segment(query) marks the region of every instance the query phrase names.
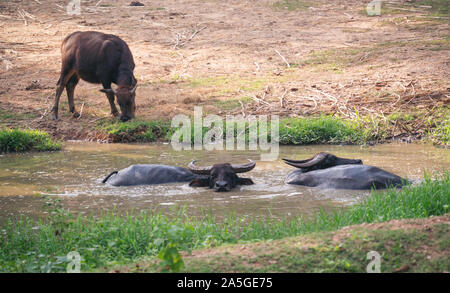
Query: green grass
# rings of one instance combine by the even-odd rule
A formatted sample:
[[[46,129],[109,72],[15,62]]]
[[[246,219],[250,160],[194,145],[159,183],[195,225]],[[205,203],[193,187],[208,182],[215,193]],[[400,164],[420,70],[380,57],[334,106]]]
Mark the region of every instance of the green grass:
[[[61,149],[61,143],[55,141],[51,138],[49,134],[43,131],[35,130],[4,129],[0,129],[0,153],[18,152],[33,151],[53,151]]]
[[[313,6],[313,3],[308,1],[294,0],[281,0],[274,3],[273,6],[275,9],[292,11],[299,10],[305,10]]]
[[[330,144],[365,144],[371,142],[381,142],[392,138],[399,130],[400,124],[405,128],[413,130],[418,120],[423,121],[423,138],[436,144],[445,146],[449,144],[449,136],[450,128],[448,116],[450,111],[445,108],[437,108],[431,116],[428,112],[420,111],[408,113],[393,113],[387,116],[370,116],[360,117],[356,111],[356,119],[344,119],[337,116],[326,115],[304,118],[286,118],[280,119],[279,128],[279,143],[285,145]],[[177,129],[171,127],[170,121],[145,121],[137,119],[125,123],[110,119],[103,119],[98,126],[99,130],[108,134],[112,142],[141,142],[170,141],[172,135]],[[238,100],[216,101],[222,108],[231,108],[238,104]],[[249,123],[245,124],[245,142],[249,142]],[[194,126],[191,118],[191,142],[194,142]],[[223,128],[223,139],[226,140],[226,124]],[[203,127],[202,131],[203,137],[210,128]],[[237,138],[237,130],[235,124],[234,137]],[[266,128],[270,130],[270,124]],[[243,101],[248,102],[244,97]],[[258,130],[260,126],[258,121]]]
[[[281,119],[279,128],[281,144],[309,144],[328,143],[332,144],[341,143],[356,143],[361,142],[362,137],[361,130],[355,127],[354,123],[337,118],[333,116],[321,116],[317,117],[294,119]],[[114,142],[152,142],[158,140],[169,141],[171,136],[176,129],[171,129],[170,122],[160,121],[143,121],[138,119],[123,123],[115,120],[105,119],[100,122],[98,128],[102,131],[107,133]],[[194,142],[194,130],[193,123],[191,120],[191,141]],[[246,142],[248,142],[249,124],[246,122]],[[203,127],[203,136],[210,128]],[[226,137],[226,124],[223,130],[224,140]],[[237,137],[237,130],[235,124],[234,136]],[[227,108],[231,102],[225,102]],[[266,128],[270,130],[270,124]]]
[[[374,250],[380,254],[380,272],[385,273],[395,272],[400,269],[405,272],[445,272],[450,270],[450,262],[446,254],[450,247],[449,227],[445,224],[437,223],[421,227],[418,221],[418,226],[407,230],[397,229],[393,230],[387,225],[375,230],[358,227],[350,229],[345,232],[348,236],[337,241],[333,240],[334,232],[317,233],[274,241],[267,241],[249,244],[228,245],[223,247],[206,251],[209,257],[201,257],[203,250],[197,250],[193,256],[185,256],[182,272],[197,273],[237,272],[256,273],[282,273],[307,272],[312,273],[337,272],[342,273],[351,272],[366,273],[368,264],[367,253]],[[112,269],[121,272],[159,272],[161,266],[157,259],[149,259],[136,263],[117,267]],[[411,225],[416,222],[411,220]]]
[[[242,107],[240,105],[240,101],[244,104],[251,103],[253,100],[248,96],[243,96],[241,97],[232,99],[220,100],[215,100],[214,102],[214,106],[222,110],[227,111]]]
[[[208,89],[210,98],[224,97],[224,96],[236,99],[236,93],[253,93],[263,89],[270,83],[280,83],[295,79],[296,77],[296,73],[295,64],[291,64],[293,68],[285,68],[282,75],[278,75],[271,72],[266,72],[257,76],[243,76],[235,74],[229,75],[206,76],[186,77],[174,76],[171,81],[175,81],[183,83],[187,86],[195,89],[200,88],[203,90]],[[160,82],[164,83],[171,82],[167,80],[160,80]],[[278,62],[282,62],[280,58]]]
[[[414,3],[413,4],[419,5],[432,6],[431,10],[432,14],[437,15],[444,16],[448,16],[450,13],[450,1],[448,0],[416,0],[412,2]]]
[[[392,189],[385,192],[375,192],[360,204],[332,213],[321,212],[310,218],[300,216],[282,219],[243,218],[233,214],[218,222],[212,215],[197,218],[189,217],[183,209],[178,209],[173,217],[147,211],[136,214],[118,215],[112,212],[95,217],[91,216],[83,217],[69,214],[53,201],[49,200],[50,216],[45,219],[38,221],[23,217],[12,219],[0,231],[0,272],[64,272],[68,261],[65,256],[71,251],[78,251],[82,257],[81,267],[82,271],[87,271],[133,262],[145,257],[158,256],[162,259],[163,269],[168,266],[177,270],[182,267],[179,250],[188,252],[194,249],[229,244],[270,240],[316,232],[332,231],[348,225],[386,221],[394,219],[419,218],[447,214],[450,201],[450,174],[446,172],[433,180],[428,177],[418,186],[408,186],[400,190]]]
[[[374,115],[362,117],[355,111],[357,118],[353,120],[353,126],[358,134],[359,138],[358,142],[362,143],[384,141],[389,140],[400,133],[413,136],[419,136],[424,142],[431,142],[436,145],[445,146],[450,146],[450,124],[449,120],[450,110],[446,107],[436,107],[432,112],[421,110],[412,110],[411,112],[393,113],[387,116],[379,115]],[[418,129],[417,125],[422,125]]]
[[[311,144],[321,144],[328,143],[332,144],[343,143],[358,143],[362,138],[361,130],[356,127],[354,123],[332,116],[321,116],[321,117],[297,119],[284,119],[280,121],[279,135],[280,135],[280,144],[292,144],[296,145]]]
[[[158,140],[168,140],[171,132],[170,122],[166,121],[145,121],[138,119],[134,119],[125,123],[114,119],[103,119],[98,124],[97,128],[101,131],[107,133],[113,142],[154,142]]]
[[[318,72],[329,72],[339,74],[343,73],[346,68],[357,66],[375,59],[380,59],[380,61],[384,61],[386,57],[386,50],[390,51],[402,47],[412,48],[416,50],[445,51],[450,49],[450,40],[449,36],[445,36],[431,40],[399,41],[395,41],[383,42],[370,46],[346,48],[340,48],[312,51],[306,58],[299,60],[294,60],[291,65]],[[394,62],[397,60],[392,60],[390,61]]]
[[[190,78],[183,79],[182,81],[186,82],[189,87],[196,88],[208,88],[212,90],[212,96],[221,96],[235,94],[239,90],[245,92],[252,92],[257,91],[263,89],[267,85],[268,81],[275,81],[280,80],[280,77],[267,74],[266,76],[260,77],[245,77],[236,75],[222,76],[205,76]]]
[[[434,122],[436,123],[435,127],[430,130],[428,134],[428,138],[433,142],[436,144],[440,145],[449,146],[450,144],[450,120],[448,117],[447,119],[440,121]]]
[[[0,109],[0,122],[4,123],[16,121],[14,120],[26,120],[31,119],[36,117],[36,115],[32,113],[17,113]]]
[[[313,51],[306,59],[300,60],[293,64],[304,67],[309,67],[316,71],[322,72],[323,71],[327,72],[342,73],[344,68],[352,65],[358,60],[356,60],[359,55],[364,49],[360,48],[356,49],[353,48],[349,49],[330,49],[317,51]]]

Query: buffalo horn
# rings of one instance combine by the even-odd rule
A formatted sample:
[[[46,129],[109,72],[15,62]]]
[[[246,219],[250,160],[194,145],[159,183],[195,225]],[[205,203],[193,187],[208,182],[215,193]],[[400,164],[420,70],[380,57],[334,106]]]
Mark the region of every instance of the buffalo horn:
[[[254,161],[249,159],[249,163],[245,164],[232,164],[231,166],[233,169],[235,173],[242,173],[247,172],[253,169],[255,166],[256,165]]]
[[[138,84],[136,83],[134,87],[132,87],[134,88],[130,90],[131,95],[132,94],[136,91]]]
[[[309,168],[315,165],[319,164],[324,161],[327,155],[326,153],[319,153],[312,158],[305,160],[296,160],[282,159],[284,160],[286,164],[293,166],[297,168]]]
[[[116,90],[115,90],[111,88],[107,89],[102,89],[99,91],[106,93],[111,93],[115,95],[117,94]]]
[[[188,168],[192,173],[202,175],[209,175],[212,168],[212,166],[202,167],[197,167],[195,164],[196,160],[193,160],[193,161],[189,163]]]

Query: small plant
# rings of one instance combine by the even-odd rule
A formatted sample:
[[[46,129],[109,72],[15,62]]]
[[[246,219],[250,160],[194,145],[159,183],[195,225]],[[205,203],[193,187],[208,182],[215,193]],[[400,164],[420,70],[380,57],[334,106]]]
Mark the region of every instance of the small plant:
[[[450,144],[450,119],[448,119],[437,123],[436,127],[432,128],[429,132],[428,134],[431,140],[435,143],[440,145],[449,146]]]
[[[184,263],[181,256],[176,247],[176,245],[169,243],[166,248],[165,248],[158,254],[158,258],[161,259],[160,268],[161,266],[161,272],[167,272],[171,271],[174,272],[179,272],[179,270],[183,268],[184,264]]]
[[[43,131],[35,130],[4,129],[0,129],[0,153],[16,152],[35,151],[53,151],[61,149],[61,143],[55,141],[51,138],[49,134]]]

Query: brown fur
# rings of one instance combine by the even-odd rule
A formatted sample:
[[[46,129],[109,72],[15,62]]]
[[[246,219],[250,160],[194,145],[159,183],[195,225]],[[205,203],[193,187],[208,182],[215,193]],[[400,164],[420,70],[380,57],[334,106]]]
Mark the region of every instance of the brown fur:
[[[62,42],[61,49],[62,64],[60,77],[58,81],[53,110],[52,119],[58,119],[58,111],[59,99],[65,87],[66,88],[69,102],[69,110],[76,118],[80,115],[75,111],[74,98],[74,90],[80,78],[91,83],[100,83],[104,86],[101,91],[105,93],[110,103],[111,111],[111,115],[118,116],[118,111],[114,102],[114,97],[116,97],[122,113],[121,120],[126,121],[134,117],[135,105],[135,87],[137,82],[134,76],[133,71],[135,66],[132,54],[128,46],[123,40],[116,36],[93,31],[86,32],[75,32],[66,37]],[[118,84],[118,89],[115,91],[111,89],[111,83]]]

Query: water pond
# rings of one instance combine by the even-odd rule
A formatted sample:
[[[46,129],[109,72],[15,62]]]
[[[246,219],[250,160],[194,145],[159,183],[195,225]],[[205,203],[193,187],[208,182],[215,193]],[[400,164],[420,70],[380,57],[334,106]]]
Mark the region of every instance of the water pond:
[[[322,208],[326,210],[347,206],[359,201],[371,193],[364,191],[340,190],[324,190],[284,184],[285,176],[295,168],[282,163],[281,158],[303,159],[323,151],[330,152],[341,157],[362,159],[365,164],[376,166],[409,179],[422,179],[425,172],[441,171],[450,167],[450,151],[428,145],[408,144],[385,144],[365,147],[320,145],[308,146],[281,146],[279,160],[268,162],[260,161],[260,153],[253,151],[174,151],[169,144],[103,144],[80,142],[68,142],[62,152],[25,153],[0,155],[0,223],[9,217],[16,217],[22,214],[34,217],[47,213],[41,208],[45,200],[35,194],[49,195],[59,198],[64,206],[73,212],[90,213],[115,209],[119,211],[155,209],[170,212],[173,206],[185,207],[187,212],[193,215],[199,215],[206,212],[219,216],[232,212],[245,216],[270,216],[280,217],[299,214],[307,215],[315,212]],[[133,164],[144,164],[149,163],[185,166],[194,158],[198,160],[199,165],[223,162],[242,163],[249,158],[256,161],[256,168],[244,175],[253,179],[255,185],[238,187],[231,192],[223,193],[214,192],[206,188],[192,188],[185,183],[129,187],[113,187],[101,183],[102,179],[112,171],[121,169]]]

